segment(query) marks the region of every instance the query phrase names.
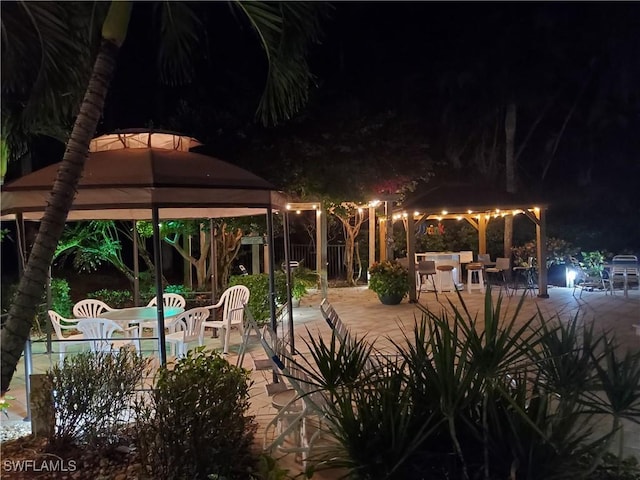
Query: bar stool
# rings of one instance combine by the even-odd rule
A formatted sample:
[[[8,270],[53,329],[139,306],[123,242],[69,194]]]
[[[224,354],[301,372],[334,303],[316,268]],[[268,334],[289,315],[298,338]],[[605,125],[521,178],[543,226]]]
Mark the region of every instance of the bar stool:
[[[455,291],[456,289],[453,277],[453,271],[454,267],[451,265],[439,265],[435,268],[440,272],[438,276],[439,278],[439,291]]]
[[[483,293],[484,289],[483,268],[483,263],[469,263],[467,266],[467,289],[469,294],[476,289]],[[474,284],[474,277],[478,281]]]
[[[435,261],[419,261],[417,271],[418,278],[417,285],[417,296],[418,300],[422,291],[422,286],[427,284],[428,279],[431,278],[431,282],[433,287],[433,290],[436,294],[437,299],[437,290],[434,279],[436,275]]]

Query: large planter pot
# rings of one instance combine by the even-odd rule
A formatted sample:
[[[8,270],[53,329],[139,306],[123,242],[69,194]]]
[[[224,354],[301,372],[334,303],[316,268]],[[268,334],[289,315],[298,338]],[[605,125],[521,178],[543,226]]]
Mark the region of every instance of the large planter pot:
[[[382,304],[387,305],[395,305],[400,304],[403,298],[403,295],[394,294],[390,294],[384,295],[378,294],[378,297]]]

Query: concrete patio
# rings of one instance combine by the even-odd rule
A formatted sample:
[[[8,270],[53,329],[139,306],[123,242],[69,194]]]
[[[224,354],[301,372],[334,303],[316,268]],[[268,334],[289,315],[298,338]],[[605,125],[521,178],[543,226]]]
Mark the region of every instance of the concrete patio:
[[[536,314],[538,308],[546,318],[555,316],[562,321],[567,321],[577,315],[581,322],[594,322],[596,329],[614,332],[621,348],[633,351],[640,350],[640,294],[637,288],[629,291],[629,297],[624,297],[621,291],[612,296],[600,291],[584,292],[579,299],[580,292],[571,288],[550,287],[548,300],[527,294],[522,311],[518,318],[522,320]],[[415,304],[408,304],[406,298],[400,305],[390,306],[382,305],[375,294],[365,287],[329,289],[328,298],[344,322],[357,337],[364,336],[382,350],[389,348],[390,341],[403,342],[404,334],[411,333],[416,320],[421,318],[421,312]],[[272,382],[272,373],[268,370],[254,370],[254,360],[266,357],[257,340],[250,342],[243,366],[254,371],[252,375],[254,383],[251,389],[252,412],[260,426],[256,438],[256,443],[261,445],[265,425],[273,418],[275,412],[265,386]],[[307,348],[303,340],[310,335],[330,338],[331,333],[319,310],[321,295],[316,292],[303,298],[300,307],[293,309],[297,349],[304,353]],[[24,366],[21,360],[9,394],[15,397],[9,411],[9,419],[2,419],[3,427],[12,424],[19,424],[27,414],[24,383]],[[419,303],[436,312],[460,305],[457,293],[442,293],[437,296],[431,292],[423,292],[420,296]],[[640,460],[640,429],[638,425],[628,423],[625,432],[625,455],[634,455]],[[478,292],[470,293],[460,291],[463,300],[472,316],[477,316],[478,324],[482,325],[484,294]],[[43,353],[43,343],[33,347],[33,373],[43,373],[58,357]],[[503,297],[503,310],[508,315],[513,312],[523,293],[522,289],[517,295]],[[240,336],[235,331],[232,335],[232,349],[228,359],[232,364],[236,362]],[[282,463],[293,472],[302,467],[291,458],[283,458]],[[221,339],[207,338],[207,347],[221,349]],[[494,290],[493,295],[497,298],[498,292]]]

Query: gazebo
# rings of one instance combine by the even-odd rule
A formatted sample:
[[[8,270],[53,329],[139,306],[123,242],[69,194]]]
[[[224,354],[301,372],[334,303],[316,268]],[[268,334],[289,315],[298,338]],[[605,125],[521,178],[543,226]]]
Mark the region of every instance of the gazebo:
[[[270,266],[274,259],[272,212],[285,210],[286,198],[269,182],[241,168],[213,157],[191,152],[190,148],[201,144],[197,140],[171,132],[151,132],[144,130],[128,130],[99,137],[93,140],[68,220],[151,220],[154,228],[154,255],[156,267],[156,295],[162,297],[159,223],[160,219],[205,219],[266,214],[270,249]],[[16,219],[20,230],[23,220],[40,221],[60,163],[55,163],[2,186],[1,213],[3,220]],[[159,332],[163,332],[163,302],[158,300],[158,314]],[[167,356],[162,333],[159,337],[159,348],[163,364]],[[272,290],[271,321],[275,322],[275,294]],[[269,271],[273,288],[273,266]]]
[[[532,199],[523,194],[517,194],[470,184],[451,184],[431,187],[427,185],[401,203],[394,211],[395,217],[406,220],[407,254],[410,259],[415,256],[415,229],[428,220],[437,220],[450,219],[465,220],[478,231],[479,254],[486,253],[486,228],[489,221],[507,216],[524,215],[536,225],[536,233],[539,297],[548,299],[546,256],[547,258],[546,235],[546,214],[547,204]],[[410,282],[411,286],[409,294],[410,301],[416,302],[416,293],[415,282]],[[415,278],[415,262],[409,262],[409,278]]]

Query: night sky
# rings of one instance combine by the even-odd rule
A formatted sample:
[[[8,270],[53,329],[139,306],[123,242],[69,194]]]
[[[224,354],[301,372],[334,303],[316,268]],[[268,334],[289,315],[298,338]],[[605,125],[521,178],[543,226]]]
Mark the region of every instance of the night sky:
[[[598,3],[335,2],[325,23],[322,43],[312,47],[309,61],[315,77],[308,106],[289,122],[267,129],[256,123],[254,113],[264,80],[264,61],[248,26],[229,14],[226,2],[196,3],[207,31],[206,42],[193,54],[194,80],[190,85],[174,86],[160,85],[155,67],[154,35],[147,19],[149,5],[138,3],[98,134],[122,128],[155,126],[191,134],[207,144],[206,152],[250,169],[285,188],[313,180],[316,191],[353,188],[354,177],[360,178],[362,192],[380,175],[428,178],[430,183],[477,180],[501,188],[504,184],[504,113],[510,101],[517,106],[516,146],[520,190],[542,193],[554,202],[549,215],[571,232],[618,249],[640,249],[638,180],[640,173],[640,3]],[[323,184],[316,179],[327,174],[333,178]]]

